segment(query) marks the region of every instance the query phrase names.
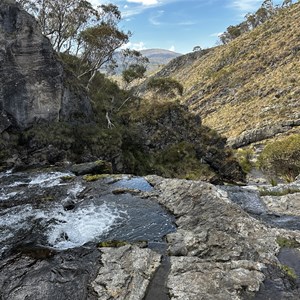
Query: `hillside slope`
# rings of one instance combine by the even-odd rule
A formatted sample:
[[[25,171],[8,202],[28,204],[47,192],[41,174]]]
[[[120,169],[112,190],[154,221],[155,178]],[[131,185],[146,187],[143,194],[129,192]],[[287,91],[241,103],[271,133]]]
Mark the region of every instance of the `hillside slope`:
[[[300,3],[296,3],[289,8],[283,9],[273,18],[250,32],[243,35],[226,45],[220,46],[207,50],[182,56],[174,60],[155,76],[172,77],[184,84],[185,91],[182,100],[189,105],[190,109],[199,114],[203,120],[203,124],[215,129],[220,133],[227,137],[233,146],[238,147],[257,141],[272,137],[278,133],[294,130],[299,131],[300,117],[300,31],[299,23],[300,17]]]
[[[148,70],[153,71],[154,71],[160,68],[168,63],[173,59],[177,57],[181,56],[181,54],[169,50],[159,49],[148,49],[144,50],[141,50],[142,55],[148,58],[149,60]]]

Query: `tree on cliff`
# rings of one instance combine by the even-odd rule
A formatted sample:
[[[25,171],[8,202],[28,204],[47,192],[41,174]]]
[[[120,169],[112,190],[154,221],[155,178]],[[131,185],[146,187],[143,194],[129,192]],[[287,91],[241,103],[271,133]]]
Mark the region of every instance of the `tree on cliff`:
[[[59,53],[69,54],[77,56],[80,60],[76,73],[78,77],[88,77],[87,86],[89,86],[99,68],[113,59],[113,53],[123,45],[127,43],[131,33],[129,32],[124,32],[117,27],[121,19],[121,14],[117,6],[111,4],[105,5],[101,5],[96,8],[88,1],[82,0],[66,0],[62,1],[52,0],[17,0],[27,11],[35,16],[41,29],[43,34],[49,38],[55,50]]]

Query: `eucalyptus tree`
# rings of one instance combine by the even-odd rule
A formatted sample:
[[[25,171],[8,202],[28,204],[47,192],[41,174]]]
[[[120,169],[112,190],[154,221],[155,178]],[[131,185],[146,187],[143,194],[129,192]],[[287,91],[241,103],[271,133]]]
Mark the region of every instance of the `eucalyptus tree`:
[[[111,4],[94,7],[89,1],[81,0],[17,0],[27,11],[35,16],[43,34],[49,38],[55,50],[59,53],[77,56],[78,60],[78,66],[75,71],[78,78],[85,77],[88,87],[102,65],[112,60],[114,52],[123,45],[127,43],[131,33],[120,30],[117,26],[121,20],[121,14],[117,6]]]

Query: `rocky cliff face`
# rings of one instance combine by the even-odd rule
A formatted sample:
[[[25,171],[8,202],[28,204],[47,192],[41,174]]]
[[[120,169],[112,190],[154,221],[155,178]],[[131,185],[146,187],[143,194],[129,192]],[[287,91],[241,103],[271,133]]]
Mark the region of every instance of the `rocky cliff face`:
[[[92,110],[87,96],[82,93],[80,95],[76,95],[71,86],[66,84],[65,75],[63,68],[56,56],[48,39],[42,35],[34,18],[23,10],[13,1],[5,1],[0,2],[0,107],[1,113],[0,120],[1,124],[0,129],[2,131],[12,124],[20,127],[25,128],[32,124],[42,120],[47,121],[71,121],[79,118],[86,119],[92,117]]]

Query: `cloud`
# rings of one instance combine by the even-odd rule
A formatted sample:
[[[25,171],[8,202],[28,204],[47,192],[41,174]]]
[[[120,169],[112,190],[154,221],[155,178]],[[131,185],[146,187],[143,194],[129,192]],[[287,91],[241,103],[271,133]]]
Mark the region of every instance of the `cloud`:
[[[199,22],[193,21],[184,21],[179,23],[176,25],[184,26],[188,26],[195,25]]]
[[[121,47],[123,49],[129,48],[135,50],[139,51],[147,49],[145,46],[145,43],[141,41],[136,43],[129,42]]]
[[[143,6],[155,5],[159,3],[158,0],[127,0],[127,2],[131,3],[135,3],[145,5]]]
[[[154,25],[157,26],[164,24],[160,21],[158,20],[164,15],[164,11],[162,10],[160,10],[158,11],[149,18],[149,22]]]
[[[255,10],[262,2],[262,0],[233,0],[231,4],[231,6],[238,10],[245,12],[249,12]]]
[[[175,46],[173,44],[169,49],[169,51],[171,51],[175,52]]]

